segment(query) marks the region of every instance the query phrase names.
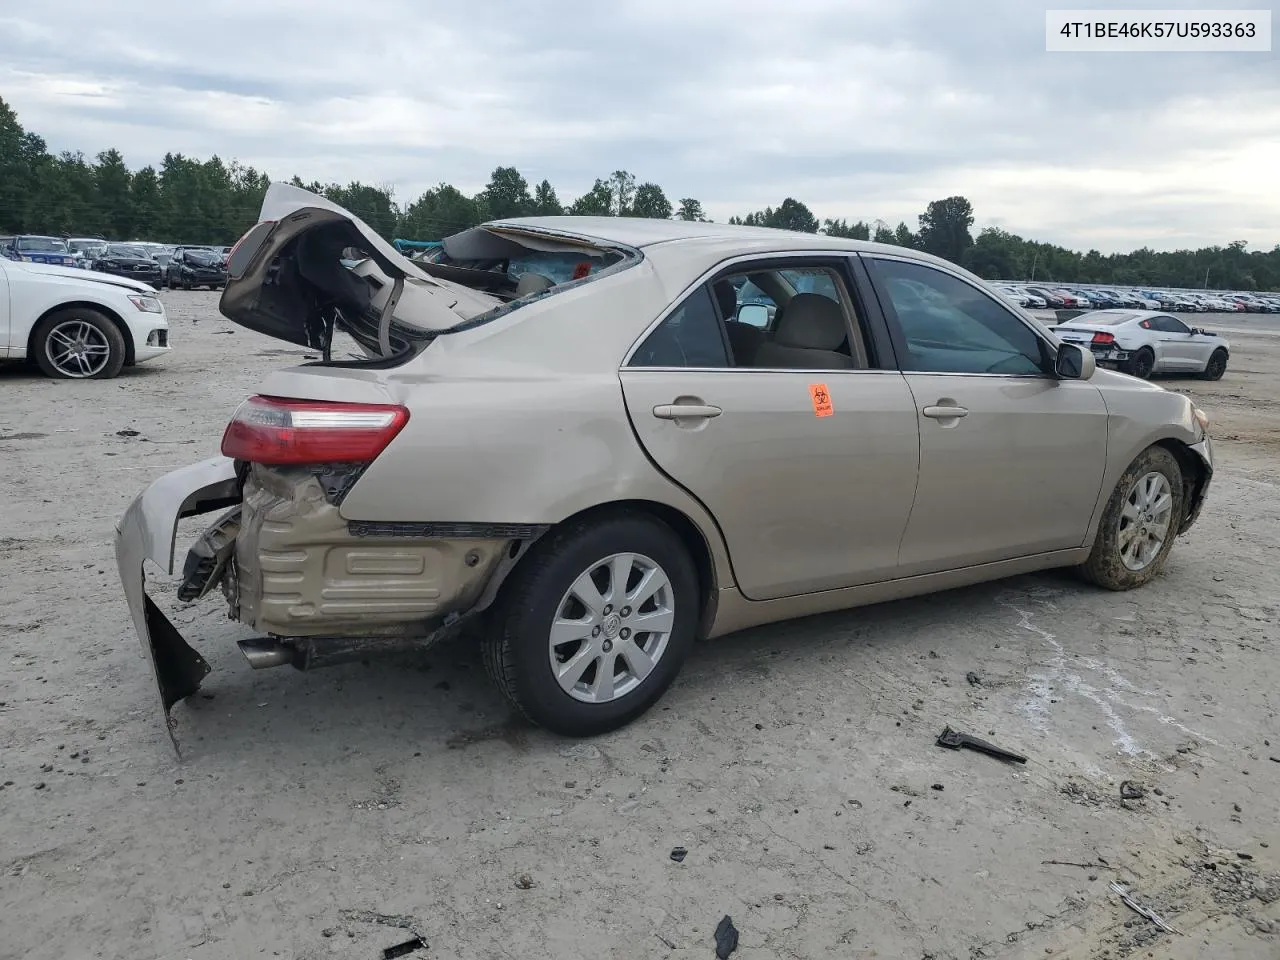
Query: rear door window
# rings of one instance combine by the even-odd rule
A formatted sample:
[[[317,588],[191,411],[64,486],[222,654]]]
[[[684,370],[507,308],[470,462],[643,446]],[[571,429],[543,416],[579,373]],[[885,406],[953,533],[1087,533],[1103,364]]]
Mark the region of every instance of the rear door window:
[[[721,368],[729,366],[728,354],[719,319],[708,287],[704,284],[695,291],[660,324],[649,335],[632,356],[630,363],[632,367]]]

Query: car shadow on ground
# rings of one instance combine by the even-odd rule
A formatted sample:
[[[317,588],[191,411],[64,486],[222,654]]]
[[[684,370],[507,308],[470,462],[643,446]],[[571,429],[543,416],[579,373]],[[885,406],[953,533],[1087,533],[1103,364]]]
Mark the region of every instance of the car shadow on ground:
[[[388,759],[409,754],[431,756],[493,743],[506,752],[535,755],[578,742],[535,728],[514,710],[487,677],[475,639],[457,639],[432,648],[304,672],[281,668],[252,672],[228,638],[200,634],[198,626],[184,630],[214,668],[199,692],[174,708],[175,732],[185,754],[229,761],[244,751],[259,752],[269,738],[271,751],[335,762],[356,742]],[[652,710],[626,728],[591,740],[597,743],[670,734],[672,722],[698,725],[701,717],[750,727],[759,707],[759,684],[764,678],[776,698],[782,690],[829,690],[833,673],[867,677],[884,670],[883,658],[901,660],[901,672],[910,674],[915,658],[946,650],[957,624],[975,625],[990,617],[999,597],[1011,594],[1088,595],[1096,590],[1066,571],[1049,571],[935,594],[757,627],[695,645],[677,681]],[[931,681],[921,673],[918,689],[899,689],[897,698],[909,702],[929,689]]]
[[[94,382],[90,379],[66,378],[54,378],[46,377],[31,360],[0,360],[0,383],[36,382],[47,383],[63,383]],[[163,374],[163,366],[143,364],[123,367],[115,380],[155,377]]]

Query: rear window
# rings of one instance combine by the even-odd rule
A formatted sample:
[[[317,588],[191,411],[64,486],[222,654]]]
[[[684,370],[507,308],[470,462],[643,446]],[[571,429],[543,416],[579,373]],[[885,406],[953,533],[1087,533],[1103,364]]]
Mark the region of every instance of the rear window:
[[[593,256],[577,253],[531,251],[527,254],[511,258],[506,262],[506,271],[509,276],[516,277],[529,273],[545,276],[556,284],[566,283],[587,277],[616,262],[619,258],[615,256]],[[469,266],[465,262],[457,265]]]
[[[1110,314],[1087,314],[1074,318],[1069,322],[1073,324],[1080,323],[1086,323],[1092,325],[1118,325],[1134,318],[1135,314],[1122,314],[1118,315]]]

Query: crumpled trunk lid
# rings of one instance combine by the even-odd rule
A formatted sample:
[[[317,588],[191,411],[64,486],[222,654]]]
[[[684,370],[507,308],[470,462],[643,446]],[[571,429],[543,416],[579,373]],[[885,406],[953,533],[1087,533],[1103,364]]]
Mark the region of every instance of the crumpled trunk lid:
[[[402,254],[364,222],[340,206],[313,192],[278,182],[268,187],[258,223],[246,233],[228,257],[228,278],[219,307],[227,318],[249,329],[328,354],[335,329],[350,335],[371,359],[395,357],[449,329],[499,307],[503,300],[430,275]]]

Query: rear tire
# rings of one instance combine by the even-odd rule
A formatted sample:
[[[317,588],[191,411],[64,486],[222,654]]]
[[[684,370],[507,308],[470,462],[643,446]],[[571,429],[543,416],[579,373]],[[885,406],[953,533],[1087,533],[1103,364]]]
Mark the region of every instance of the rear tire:
[[[1220,380],[1226,372],[1228,357],[1227,350],[1218,347],[1212,354],[1204,370],[1200,375],[1201,379],[1212,381]]]
[[[1183,516],[1183,486],[1181,469],[1173,454],[1163,447],[1152,446],[1139,455],[1120,478],[1105,508],[1090,556],[1079,569],[1085,579],[1105,589],[1123,591],[1144,585],[1160,573],[1171,549]],[[1147,503],[1144,495],[1153,490],[1158,492],[1157,502]],[[1160,532],[1163,517],[1163,534],[1158,545],[1148,532]]]
[[[1124,372],[1144,380],[1149,379],[1154,369],[1155,361],[1154,352],[1148,347],[1142,347],[1129,361]]]
[[[481,647],[485,665],[496,685],[528,720],[555,733],[572,737],[594,736],[622,727],[648,710],[673,682],[693,643],[699,617],[699,592],[697,570],[678,536],[666,525],[650,517],[612,517],[578,521],[547,535],[517,567],[506,584]],[[646,586],[662,585],[646,599]],[[620,578],[627,582],[621,590],[614,583]],[[592,606],[578,599],[585,592]],[[665,628],[645,631],[640,625]]]

